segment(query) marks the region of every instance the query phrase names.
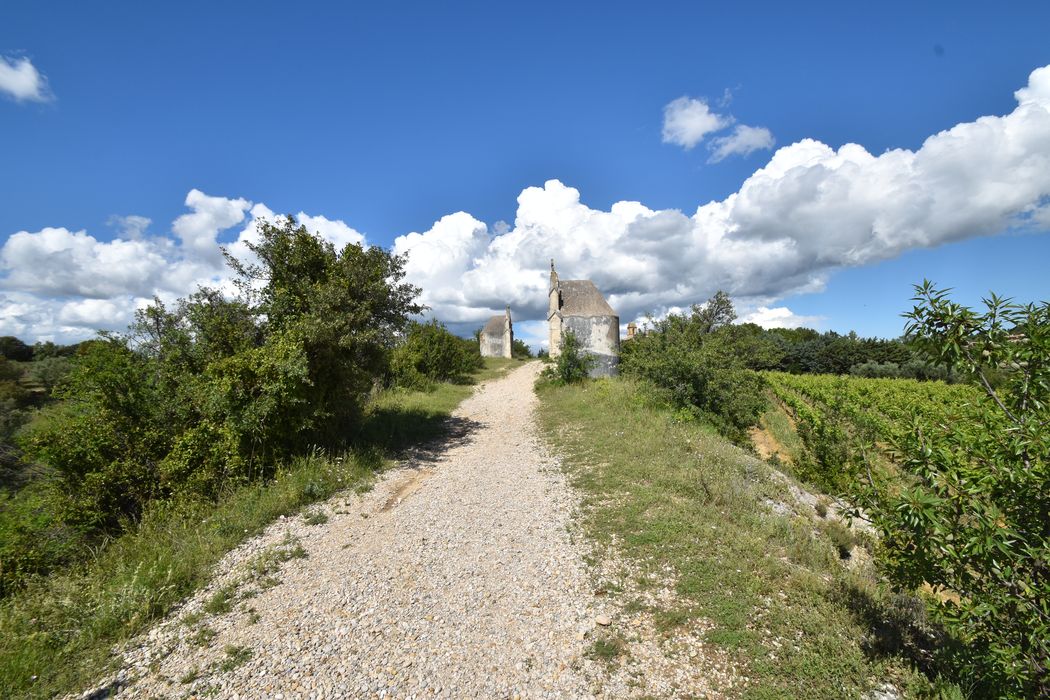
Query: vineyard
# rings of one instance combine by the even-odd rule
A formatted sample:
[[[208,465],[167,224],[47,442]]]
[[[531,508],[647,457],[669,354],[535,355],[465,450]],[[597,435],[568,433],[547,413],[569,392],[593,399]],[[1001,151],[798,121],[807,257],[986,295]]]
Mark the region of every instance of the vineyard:
[[[904,379],[879,379],[826,375],[798,375],[781,372],[766,372],[765,376],[778,400],[789,412],[805,450],[804,454],[796,456],[794,465],[799,476],[832,490],[843,490],[862,466],[887,465],[886,454],[898,438],[919,426],[934,426],[960,419],[973,419],[981,410],[982,391],[971,385]]]

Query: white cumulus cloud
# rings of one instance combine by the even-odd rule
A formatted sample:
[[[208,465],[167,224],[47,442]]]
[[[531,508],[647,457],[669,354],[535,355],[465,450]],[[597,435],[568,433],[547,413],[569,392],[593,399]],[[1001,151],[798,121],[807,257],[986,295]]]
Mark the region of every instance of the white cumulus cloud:
[[[0,93],[5,93],[16,101],[28,101],[45,102],[51,100],[53,96],[49,88],[47,78],[39,72],[27,57],[15,58],[0,56]]]
[[[662,134],[663,142],[679,145],[689,151],[704,139],[707,134],[724,129],[733,123],[732,117],[721,115],[712,111],[706,101],[682,96],[664,106],[664,116]]]
[[[132,320],[135,311],[156,296],[167,302],[191,293],[204,284],[231,290],[229,275],[218,241],[222,232],[245,224],[229,248],[237,257],[252,259],[246,243],[257,238],[256,225],[260,220],[278,219],[270,208],[241,198],[211,196],[195,189],[189,192],[184,203],[190,210],[173,221],[172,236],[146,236],[151,219],[136,215],[111,217],[108,223],[117,229],[118,237],[105,242],[85,232],[49,227],[34,232],[20,231],[11,235],[0,249],[0,335],[16,335],[27,340],[73,341],[92,336],[96,330],[121,330]],[[364,243],[364,236],[343,222],[300,212],[296,220],[341,248],[348,243]]]
[[[825,318],[821,316],[808,316],[796,314],[787,307],[772,307],[760,306],[753,311],[742,316],[738,321],[742,323],[753,323],[763,328],[786,328],[790,329],[804,327],[814,328],[818,326]]]
[[[708,146],[711,151],[709,162],[718,162],[733,154],[745,156],[757,150],[769,150],[774,146],[775,140],[770,130],[764,127],[754,127],[746,125],[737,125],[729,135],[712,139]]]
[[[563,278],[592,278],[624,320],[702,301],[721,288],[745,305],[766,305],[789,294],[820,291],[833,270],[892,258],[909,249],[931,247],[976,236],[993,235],[1016,226],[1046,227],[1046,204],[1050,190],[1050,66],[1033,72],[1027,87],[1017,91],[1017,107],[1005,116],[985,116],[930,136],[918,150],[896,149],[875,156],[857,143],[836,148],[810,138],[782,147],[729,197],[701,205],[692,213],[651,209],[638,202],[618,202],[605,211],[586,206],[577,190],[556,180],[522,191],[513,228],[500,236],[464,211],[446,218],[427,231],[398,238],[394,250],[410,253],[410,279],[424,289],[424,298],[438,318],[477,322],[511,304],[518,319],[544,318],[549,258],[555,258]]]
[[[145,234],[152,221],[150,218],[136,215],[128,215],[124,216],[114,215],[108,219],[107,223],[116,228],[121,238],[132,240],[140,240]]]
[[[579,191],[555,179],[520,192],[514,225],[489,225],[462,210],[443,217],[426,230],[398,236],[392,250],[408,255],[407,279],[420,287],[433,315],[461,330],[474,327],[509,304],[524,336],[542,341],[550,258],[555,258],[562,278],[592,278],[624,321],[704,301],[720,288],[728,292],[752,320],[766,324],[809,324],[819,320],[795,315],[775,301],[796,293],[820,291],[834,270],[881,261],[908,251],[1022,227],[1034,230],[1050,229],[1050,67],[1035,70],[1008,115],[981,117],[929,136],[918,150],[894,149],[877,155],[852,142],[836,148],[809,138],[784,146],[725,199],[702,203],[692,212],[652,209],[637,201],[616,202],[607,211],[585,205]],[[186,197],[188,212],[173,222],[173,236],[144,235],[144,228],[129,230],[113,241],[99,240],[84,231],[53,228],[13,233],[0,249],[0,335],[72,340],[120,322],[156,293],[166,298],[191,293],[199,285],[228,283],[218,244],[223,230],[237,233],[229,248],[237,256],[247,255],[258,219],[275,218],[268,206],[238,198],[214,197],[193,189]],[[296,218],[340,246],[364,237],[344,222],[302,212]]]

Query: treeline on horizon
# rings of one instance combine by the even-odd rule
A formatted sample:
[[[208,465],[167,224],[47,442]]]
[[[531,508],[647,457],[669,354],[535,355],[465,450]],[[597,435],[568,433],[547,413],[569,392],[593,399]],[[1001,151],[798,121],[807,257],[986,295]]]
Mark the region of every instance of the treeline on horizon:
[[[745,350],[744,360],[747,367],[754,370],[773,370],[799,374],[821,374],[848,375],[875,378],[905,378],[923,381],[934,380],[951,382],[963,381],[959,375],[944,366],[933,363],[916,351],[903,336],[892,339],[873,337],[863,337],[854,332],[843,334],[833,331],[820,331],[809,328],[765,328],[753,323],[727,324],[722,333],[731,336],[733,344]],[[707,304],[731,304],[725,292],[718,292]],[[641,334],[665,329],[663,324],[651,324]]]

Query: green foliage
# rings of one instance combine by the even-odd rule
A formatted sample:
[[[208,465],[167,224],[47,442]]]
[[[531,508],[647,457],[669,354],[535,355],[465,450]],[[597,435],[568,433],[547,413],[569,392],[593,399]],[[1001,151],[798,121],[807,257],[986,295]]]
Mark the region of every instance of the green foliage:
[[[1050,405],[1050,303],[1022,305],[992,295],[979,312],[950,301],[949,292],[926,282],[916,287],[916,305],[908,314],[908,336],[928,357],[972,378],[983,390],[984,398],[977,406],[963,407],[943,422],[916,421],[913,429],[894,440],[899,460],[908,476],[905,484],[872,483],[860,499],[881,534],[880,561],[894,581],[904,587],[930,586],[938,594],[932,609],[935,615],[961,643],[951,660],[964,683],[981,696],[1030,697],[1050,695],[1050,482],[1048,476]],[[1004,385],[996,390],[987,375],[993,371],[1003,373]]]
[[[523,341],[519,339],[514,339],[512,342],[512,357],[515,359],[529,359],[533,357],[533,355],[528,345]]]
[[[929,423],[940,422],[976,403],[980,395],[974,387],[964,384],[949,385],[941,382],[904,379],[878,379],[824,375],[797,375],[778,372],[769,372],[764,374],[779,401],[790,413],[795,422],[797,434],[807,449],[794,460],[795,475],[831,493],[855,493],[857,479],[871,469],[878,471],[881,451],[877,445],[888,445],[909,430],[916,416]]]
[[[768,469],[745,451],[730,444],[705,423],[678,421],[676,408],[655,397],[646,384],[624,376],[614,380],[563,386],[543,384],[538,392],[543,409],[536,416],[584,500],[579,526],[592,542],[602,580],[597,584],[620,604],[639,609],[671,637],[704,628],[704,647],[721,658],[736,659],[746,670],[747,688],[712,686],[711,692],[750,698],[858,698],[868,696],[873,687],[889,679],[910,698],[909,687],[923,682],[899,657],[868,653],[868,626],[834,595],[837,589],[859,583],[860,572],[842,565],[838,549],[822,532],[815,537],[811,520],[773,516],[762,501],[791,502],[790,484],[771,477]],[[598,657],[611,656],[614,650],[602,645],[591,649]],[[616,626],[595,638],[613,642]],[[883,613],[883,606],[873,605],[873,616]]]
[[[902,363],[869,361],[852,366],[848,372],[852,376],[871,378],[905,378],[926,381],[938,380],[948,382],[956,382],[962,380],[958,374],[944,367],[921,359],[916,356]]]
[[[750,330],[728,325],[735,316],[731,306],[726,307],[727,299],[716,294],[704,307],[694,306],[690,316],[672,314],[663,320],[651,322],[651,328],[622,346],[620,368],[622,373],[643,378],[664,391],[676,406],[703,415],[733,440],[743,443],[747,438],[747,429],[756,424],[766,405],[765,383],[761,376],[745,365],[749,358],[761,367],[775,360],[772,346]]]
[[[8,360],[13,360],[23,362],[27,362],[33,359],[33,348],[14,336],[2,336],[0,339],[0,356]]]
[[[588,377],[589,373],[595,362],[594,358],[581,349],[579,342],[575,335],[570,332],[565,332],[562,337],[560,350],[553,367],[548,370],[550,376],[557,382],[563,384],[572,384],[581,382]]]
[[[68,357],[57,355],[53,356],[45,356],[30,363],[26,372],[26,380],[42,388],[49,394],[68,376],[72,367],[72,362]]]
[[[339,449],[358,430],[366,397],[387,371],[391,340],[408,325],[408,315],[422,310],[413,300],[419,290],[402,282],[404,260],[380,249],[349,245],[338,251],[331,244],[288,219],[277,224],[261,223],[258,242],[248,244],[257,263],[244,263],[228,256],[241,295],[230,300],[216,290],[203,289],[169,309],[158,300],[138,313],[129,333],[81,344],[67,376],[59,379],[61,357],[48,360],[42,376],[58,385],[59,404],[44,411],[22,440],[27,453],[52,469],[65,495],[60,512],[64,521],[87,532],[115,534],[140,517],[149,501],[174,495],[215,500],[224,491],[273,474],[279,463],[316,445]]]
[[[33,345],[33,360],[38,361],[49,358],[62,357],[72,357],[77,353],[80,344],[64,345],[58,345],[51,341],[38,342]]]
[[[481,368],[483,363],[478,344],[454,335],[435,319],[427,323],[412,322],[403,340],[394,350],[391,357],[391,372],[396,384],[403,387],[426,388],[434,381],[462,381],[471,373]]]
[[[32,576],[73,561],[84,553],[85,543],[82,537],[61,518],[62,496],[49,481],[36,481],[15,492],[0,491],[0,600],[18,589]]]

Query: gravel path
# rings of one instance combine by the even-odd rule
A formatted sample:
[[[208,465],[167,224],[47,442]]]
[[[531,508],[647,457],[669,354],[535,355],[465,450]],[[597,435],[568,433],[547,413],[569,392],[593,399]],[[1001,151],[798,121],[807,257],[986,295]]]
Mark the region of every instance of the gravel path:
[[[600,686],[587,681],[598,669],[584,657],[595,622],[610,612],[593,595],[582,546],[572,543],[567,526],[577,502],[537,436],[532,414],[537,402],[532,387],[541,363],[531,363],[483,386],[454,413],[455,434],[442,449],[390,472],[366,495],[341,494],[321,507],[329,521],[311,526],[300,516],[281,521],[225,558],[213,583],[163,623],[125,650],[119,697],[228,697],[232,698],[427,697],[590,697]]]

